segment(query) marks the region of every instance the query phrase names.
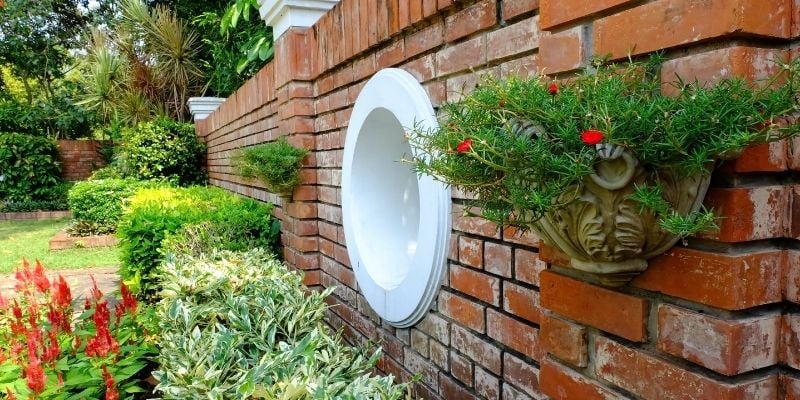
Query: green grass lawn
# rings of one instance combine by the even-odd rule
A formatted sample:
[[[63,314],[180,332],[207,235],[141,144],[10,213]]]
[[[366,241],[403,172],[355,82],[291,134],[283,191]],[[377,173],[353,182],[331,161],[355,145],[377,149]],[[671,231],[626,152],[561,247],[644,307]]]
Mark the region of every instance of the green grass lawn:
[[[73,249],[53,251],[48,250],[49,241],[57,232],[66,227],[68,220],[60,220],[32,221],[0,221],[0,273],[13,272],[17,266],[21,265],[23,257],[32,262],[38,258],[48,270],[117,266],[119,262],[118,249],[114,247],[86,249]]]

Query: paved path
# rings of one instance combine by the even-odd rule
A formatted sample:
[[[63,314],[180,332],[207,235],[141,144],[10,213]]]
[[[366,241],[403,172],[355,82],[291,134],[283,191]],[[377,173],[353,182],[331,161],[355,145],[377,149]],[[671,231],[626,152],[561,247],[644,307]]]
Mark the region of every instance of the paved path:
[[[82,308],[84,299],[89,296],[92,285],[91,277],[94,277],[100,290],[106,295],[119,289],[119,283],[118,268],[114,267],[107,267],[103,268],[93,268],[70,270],[62,270],[48,271],[47,276],[51,279],[61,274],[70,286],[76,308]],[[0,294],[7,298],[15,297],[14,287],[16,282],[13,274],[0,276]]]

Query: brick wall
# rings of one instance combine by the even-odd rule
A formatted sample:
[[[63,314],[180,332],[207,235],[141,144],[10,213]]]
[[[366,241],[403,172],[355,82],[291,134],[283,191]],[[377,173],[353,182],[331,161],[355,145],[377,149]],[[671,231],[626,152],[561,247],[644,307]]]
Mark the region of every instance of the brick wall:
[[[431,312],[413,329],[395,329],[379,320],[359,292],[345,249],[340,204],[342,148],[353,103],[368,78],[382,67],[401,67],[419,78],[435,105],[459,98],[459,92],[472,88],[480,74],[504,75],[539,70],[562,77],[586,65],[591,56],[610,54],[615,58],[664,50],[663,76],[710,82],[731,75],[758,80],[773,71],[767,60],[794,56],[800,31],[800,2],[789,0],[480,0],[344,0],[311,28],[293,28],[277,41],[275,59],[196,128],[207,143],[211,183],[235,192],[280,204],[286,262],[304,271],[308,286],[336,286],[328,318],[351,342],[381,341],[385,352],[379,368],[406,380],[418,373],[417,395],[427,398],[466,399],[800,399],[800,246],[800,216],[794,218],[800,157],[795,152],[800,142],[756,146],[718,171],[706,202],[725,217],[719,232],[678,247],[651,263],[650,269],[631,284],[615,291],[590,284],[572,275],[563,256],[539,242],[533,234],[521,235],[479,219],[461,216],[463,196],[454,192],[454,210],[448,273]],[[228,160],[234,149],[283,137],[314,150],[305,163],[303,182],[290,204],[232,173]]]
[[[94,170],[103,167],[105,164],[97,150],[107,142],[91,140],[58,140],[58,147],[62,166],[62,177],[67,180],[72,181],[85,180],[90,176]]]

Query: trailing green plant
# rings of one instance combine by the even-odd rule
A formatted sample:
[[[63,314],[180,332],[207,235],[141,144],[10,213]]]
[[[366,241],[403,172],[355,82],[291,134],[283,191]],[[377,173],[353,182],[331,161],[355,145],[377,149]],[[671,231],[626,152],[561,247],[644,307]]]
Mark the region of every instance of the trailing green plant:
[[[124,175],[120,168],[115,165],[109,165],[95,170],[89,178],[89,180],[117,179],[121,179],[124,178]]]
[[[227,236],[220,244],[221,249],[242,250],[259,246],[274,252],[278,250],[279,222],[271,216],[272,206],[226,192],[222,189],[201,187],[179,188],[143,188],[133,196],[119,224],[117,233],[120,238],[121,266],[120,273],[123,280],[132,288],[146,297],[153,297],[158,291],[156,269],[162,260],[164,238],[179,231],[185,226],[205,222],[218,226],[224,226],[237,234]]]
[[[272,192],[286,196],[290,196],[293,190],[300,182],[300,173],[303,158],[308,154],[308,150],[291,145],[284,137],[276,141],[242,149],[233,159],[233,164],[238,174],[248,179],[259,179]]]
[[[7,398],[54,400],[81,399],[127,399],[146,398],[152,387],[144,381],[153,367],[151,360],[155,355],[154,335],[157,331],[154,309],[139,304],[123,283],[114,310],[95,284],[90,297],[86,298],[83,310],[76,318],[71,290],[62,276],[50,280],[46,277],[44,267],[39,263],[33,268],[23,260],[23,268],[17,271],[16,281],[17,298],[9,301],[0,296],[0,392]]]
[[[204,184],[206,180],[204,169],[206,146],[199,142],[192,125],[162,118],[151,122],[142,123],[133,128],[125,129],[123,133],[123,143],[121,149],[124,168],[127,176],[142,180],[165,179],[176,185]]]
[[[13,133],[0,133],[0,200],[8,202],[46,201],[57,200],[63,193],[59,185],[62,183],[58,149],[55,141],[49,138],[31,136]]]
[[[414,162],[415,170],[460,189],[476,198],[473,204],[487,220],[533,229],[541,218],[572,203],[578,188],[602,160],[627,152],[647,171],[671,171],[680,176],[707,176],[718,161],[735,157],[748,145],[795,136],[800,129],[795,123],[799,108],[797,102],[799,62],[781,65],[781,73],[768,82],[755,86],[738,79],[725,79],[711,86],[679,81],[673,82],[677,95],[662,96],[658,69],[661,61],[656,55],[647,62],[618,65],[598,61],[581,75],[560,83],[552,82],[544,76],[497,78],[487,77],[468,95],[460,101],[442,106],[440,127],[432,130],[412,129],[410,140],[417,152]],[[707,209],[681,216],[663,196],[658,182],[636,188],[631,198],[658,217],[661,228],[673,234],[684,236],[714,227],[715,219]]]
[[[346,346],[338,335],[331,334],[323,320],[327,306],[325,299],[332,290],[321,292],[307,290],[300,275],[291,271],[263,250],[253,250],[242,253],[218,252],[199,257],[173,257],[161,270],[164,298],[158,308],[160,327],[158,369],[154,374],[159,382],[157,389],[164,399],[399,399],[408,399],[407,385],[395,385],[391,376],[382,377],[371,374],[381,352]]]
[[[125,179],[105,179],[103,180],[89,180],[76,183],[69,192],[69,208],[72,212],[73,220],[68,230],[71,235],[81,236],[113,233],[129,198],[135,194],[140,188],[153,184],[148,182]]]

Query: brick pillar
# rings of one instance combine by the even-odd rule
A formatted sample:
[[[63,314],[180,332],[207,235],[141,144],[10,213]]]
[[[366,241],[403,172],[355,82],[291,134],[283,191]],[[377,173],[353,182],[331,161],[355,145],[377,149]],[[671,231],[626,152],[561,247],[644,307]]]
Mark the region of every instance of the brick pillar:
[[[278,115],[277,113],[278,135],[287,137],[289,142],[296,146],[305,148],[312,151],[304,162],[301,174],[301,185],[295,189],[292,202],[285,205],[280,216],[282,220],[282,241],[284,245],[284,257],[288,265],[305,271],[305,283],[310,286],[320,285],[319,262],[319,230],[318,225],[317,164],[316,139],[314,133],[314,102],[313,83],[316,48],[317,44],[311,28],[291,27],[275,43],[275,81]]]

